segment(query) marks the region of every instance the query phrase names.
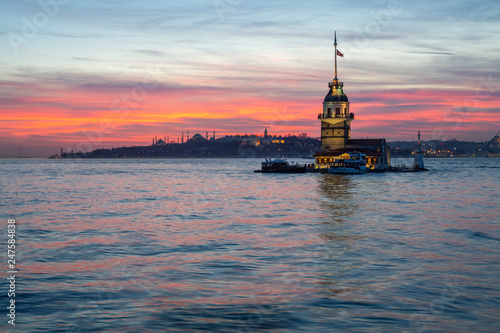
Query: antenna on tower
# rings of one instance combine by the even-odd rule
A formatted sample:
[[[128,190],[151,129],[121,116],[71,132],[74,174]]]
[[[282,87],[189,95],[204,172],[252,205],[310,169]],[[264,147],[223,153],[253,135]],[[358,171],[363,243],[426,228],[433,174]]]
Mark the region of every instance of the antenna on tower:
[[[335,80],[337,80],[337,45],[336,30],[334,33],[334,39],[335,55]]]

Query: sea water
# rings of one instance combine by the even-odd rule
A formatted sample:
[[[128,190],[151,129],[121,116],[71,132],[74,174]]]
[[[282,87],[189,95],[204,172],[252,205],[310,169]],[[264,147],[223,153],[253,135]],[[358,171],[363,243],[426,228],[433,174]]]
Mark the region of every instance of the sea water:
[[[259,159],[144,159],[86,160],[0,159],[2,251],[4,255],[1,290],[0,331],[26,332],[299,332],[499,332],[500,325],[500,159],[426,159],[429,172],[352,175],[306,174],[264,174],[252,172],[261,166]],[[7,259],[8,219],[16,219],[16,258],[15,327],[8,323],[9,289]]]

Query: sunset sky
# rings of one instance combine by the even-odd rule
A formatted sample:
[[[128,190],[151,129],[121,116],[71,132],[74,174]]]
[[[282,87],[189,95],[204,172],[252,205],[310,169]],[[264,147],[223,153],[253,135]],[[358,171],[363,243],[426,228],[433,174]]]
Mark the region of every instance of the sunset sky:
[[[337,31],[338,47],[345,57],[338,59],[339,75],[356,119],[351,123],[352,137],[384,137],[388,140],[415,140],[417,130],[422,130],[422,139],[487,141],[500,131],[500,5],[495,1],[373,1],[187,0],[183,1],[121,0],[18,0],[1,3],[0,15],[0,157],[16,157],[22,155],[45,157],[58,152],[60,148],[88,151],[99,148],[151,144],[151,137],[168,135],[172,141],[188,130],[192,134],[216,131],[217,135],[262,133],[266,127],[271,134],[298,134],[304,132],[313,137],[319,137],[318,114],[334,73],[333,31]]]

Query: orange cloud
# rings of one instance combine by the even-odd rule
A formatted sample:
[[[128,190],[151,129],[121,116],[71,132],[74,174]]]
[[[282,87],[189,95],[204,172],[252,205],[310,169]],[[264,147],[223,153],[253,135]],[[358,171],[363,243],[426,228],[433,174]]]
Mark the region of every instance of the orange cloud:
[[[300,88],[303,93],[294,94],[297,87],[287,87],[291,90],[271,94],[252,88],[223,87],[222,83],[197,87],[191,82],[161,85],[141,95],[135,83],[105,84],[100,85],[76,84],[60,86],[37,84],[30,82],[15,82],[5,81],[0,83],[3,90],[0,117],[3,136],[0,140],[15,140],[33,145],[33,140],[50,147],[54,152],[57,147],[76,144],[83,141],[93,141],[92,148],[129,145],[147,145],[153,135],[168,135],[174,140],[184,131],[191,130],[192,134],[216,131],[218,135],[252,133],[261,133],[266,126],[271,134],[307,133],[311,136],[319,136],[319,124],[315,117],[322,108],[322,99],[327,90],[312,93]],[[352,124],[352,136],[382,136],[389,140],[403,137],[410,139],[415,129],[424,129],[430,134],[433,129],[454,130],[464,134],[500,125],[500,114],[494,111],[500,107],[498,98],[487,94],[476,97],[473,92],[462,90],[413,89],[361,90],[351,93],[356,87],[345,88],[351,102],[351,110],[357,119]]]

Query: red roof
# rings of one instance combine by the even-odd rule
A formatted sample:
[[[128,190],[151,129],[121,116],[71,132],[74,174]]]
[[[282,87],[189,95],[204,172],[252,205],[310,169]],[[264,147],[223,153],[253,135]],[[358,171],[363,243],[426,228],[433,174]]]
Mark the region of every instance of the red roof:
[[[385,144],[385,139],[381,138],[382,139],[349,139],[346,144],[346,145],[365,146],[380,146]]]

